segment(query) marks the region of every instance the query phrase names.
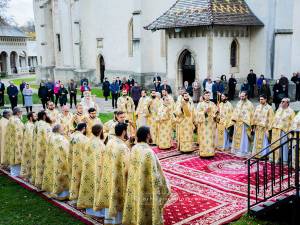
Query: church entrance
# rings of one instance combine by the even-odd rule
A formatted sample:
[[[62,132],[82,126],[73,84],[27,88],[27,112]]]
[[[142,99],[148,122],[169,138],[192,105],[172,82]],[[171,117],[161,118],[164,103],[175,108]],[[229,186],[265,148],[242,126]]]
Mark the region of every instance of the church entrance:
[[[179,58],[179,64],[181,72],[181,79],[182,79],[179,85],[183,85],[184,82],[187,81],[189,82],[189,86],[190,84],[191,86],[195,79],[195,61],[190,51],[186,50],[184,50]]]
[[[0,57],[0,72],[7,73],[7,53],[5,52],[1,52]]]
[[[103,83],[105,76],[105,63],[104,59],[102,55],[100,55],[99,58],[99,63],[100,75],[100,79],[101,83]]]

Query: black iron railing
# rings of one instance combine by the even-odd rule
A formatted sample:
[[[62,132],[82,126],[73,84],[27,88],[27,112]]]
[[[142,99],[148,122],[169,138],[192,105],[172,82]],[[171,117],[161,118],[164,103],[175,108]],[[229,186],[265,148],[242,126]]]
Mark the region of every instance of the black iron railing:
[[[246,162],[248,165],[248,212],[250,212],[251,208],[272,199],[279,195],[286,193],[299,197],[299,157],[300,131],[291,131],[250,158]],[[269,151],[264,154],[267,150]]]

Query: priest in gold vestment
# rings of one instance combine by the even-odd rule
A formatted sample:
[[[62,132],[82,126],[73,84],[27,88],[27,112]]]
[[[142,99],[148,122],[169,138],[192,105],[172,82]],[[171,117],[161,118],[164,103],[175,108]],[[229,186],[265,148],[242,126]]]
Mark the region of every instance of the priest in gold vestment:
[[[215,148],[216,126],[216,119],[218,115],[217,114],[218,109],[214,103],[210,101],[210,92],[206,91],[205,93],[204,91],[204,101],[198,104],[196,111],[196,122],[198,126],[198,135],[199,151],[200,157],[211,157],[215,155]]]
[[[97,124],[101,124],[102,126],[102,124],[101,120],[97,117],[97,113],[95,108],[91,108],[87,110],[89,114],[87,118],[86,117],[87,128],[87,132],[86,130],[87,137],[91,137],[93,136],[92,131],[92,127]]]
[[[51,171],[53,179],[52,184],[51,192],[51,196],[59,200],[66,200],[69,196],[69,181],[68,158],[69,146],[69,142],[64,135],[64,130],[62,125],[58,124],[53,127],[53,133],[49,140],[49,146],[53,146],[52,150],[53,152],[53,170]]]
[[[9,120],[7,126],[7,131],[5,137],[4,163],[9,165],[10,167],[10,172],[12,176],[19,176],[20,174],[21,162],[22,157],[24,126],[21,120],[22,116],[22,112],[20,108],[16,107],[13,110],[13,115]]]
[[[122,92],[122,96],[118,98],[117,103],[118,111],[123,111],[126,115],[126,119],[132,122],[133,120],[134,122],[133,114],[135,111],[135,107],[133,99],[129,96],[126,90],[123,90]]]
[[[224,151],[229,151],[231,147],[229,130],[230,128],[233,124],[231,118],[232,118],[233,108],[232,104],[228,101],[228,97],[227,94],[222,94],[221,97],[221,102],[218,107],[217,129],[217,138],[216,142],[217,142],[216,146],[218,150]]]
[[[79,123],[86,123],[87,121],[87,115],[84,114],[83,107],[81,103],[80,103],[76,105],[76,111],[72,118],[71,125],[72,123],[72,131],[75,131],[76,128]]]
[[[270,144],[269,137],[269,133],[271,130],[274,117],[274,112],[272,108],[267,102],[267,97],[263,95],[261,95],[259,101],[260,99],[260,104],[256,107],[253,118],[253,122],[252,124],[255,135],[254,138],[254,142],[252,152],[253,156],[254,155],[260,152],[263,148],[264,149],[266,150],[257,157],[264,155],[269,152],[269,149],[265,149]]]
[[[294,119],[295,115],[295,113],[293,109],[289,106],[290,102],[290,98],[283,98],[280,105],[279,109],[276,111],[272,125],[272,140],[271,142],[273,143],[278,140],[290,131],[293,119]],[[283,155],[280,155],[278,149],[275,153],[275,163],[279,162],[280,158],[283,162],[287,162],[288,160],[288,144],[283,145]],[[283,143],[287,141],[287,137],[285,137],[279,142]],[[277,145],[272,145],[272,149],[273,148],[277,147],[280,143],[277,142]],[[272,157],[271,160],[273,160]]]
[[[92,132],[93,136],[89,139],[87,144],[83,152],[82,157],[82,171],[78,197],[77,206],[80,209],[86,209],[86,214],[94,216],[104,216],[104,211],[94,211],[93,209],[94,199],[97,193],[99,193],[99,189],[101,177],[101,173],[103,161],[103,154],[105,146],[102,140],[100,139],[103,135],[102,133],[103,129],[101,124],[97,124],[92,127]]]
[[[34,147],[32,153],[32,168],[31,175],[32,173],[31,179],[35,186],[39,188],[42,188],[43,176],[44,172],[45,162],[46,153],[48,149],[48,139],[51,133],[52,133],[51,122],[52,122],[45,111],[40,111],[38,114],[38,122],[36,122],[36,124],[34,134]]]
[[[70,179],[70,200],[77,200],[78,198],[79,189],[81,180],[82,168],[82,157],[84,153],[85,146],[87,145],[89,139],[85,136],[86,130],[86,124],[84,123],[79,123],[77,126],[76,130],[70,137],[70,149],[68,155],[68,160]]]
[[[158,128],[159,134],[157,138],[157,146],[161,149],[170,149],[173,145],[172,140],[173,142],[172,136],[173,138],[173,130],[172,126],[173,118],[173,112],[174,102],[167,97],[163,97],[163,104],[158,111],[158,118],[157,116]]]
[[[0,120],[0,165],[2,165],[4,164],[4,160],[5,138],[7,130],[7,125],[11,116],[11,111],[7,110],[4,110],[2,114],[2,118]]]
[[[194,127],[195,117],[195,110],[194,105],[192,101],[190,101],[190,97],[188,93],[184,93],[181,102],[176,104],[175,115],[175,120],[177,124],[177,140],[178,150],[182,152],[190,152],[194,151],[193,147],[194,139],[194,131],[195,125]]]
[[[37,121],[37,117],[36,113],[32,112],[30,112],[27,116],[28,121],[25,125],[23,143],[23,147],[21,163],[21,169],[20,176],[27,180],[29,180],[31,176],[32,158],[33,139],[33,135],[34,131],[35,123]]]
[[[251,127],[253,118],[254,108],[253,104],[248,100],[248,94],[245,92],[241,92],[240,95],[240,100],[237,104],[233,112],[232,116],[232,120],[234,124],[234,130],[232,148],[232,152],[241,156],[246,156],[250,154],[251,132]]]
[[[118,123],[115,127],[115,136],[110,139],[107,144],[103,156],[103,164],[99,191],[96,195],[94,203],[94,210],[102,210],[106,208],[105,223],[112,224],[121,224],[122,220],[122,214],[124,203],[127,181],[127,174],[129,159],[130,151],[126,144],[127,136],[127,124],[123,123]]]
[[[62,107],[62,111],[58,116],[57,123],[62,125],[63,126],[64,134],[67,138],[70,135],[73,129],[72,118],[73,120],[73,115],[70,111],[69,107],[65,105],[63,106]]]
[[[137,132],[137,144],[132,148],[130,156],[129,164],[127,186],[123,214],[122,224],[125,225],[163,225],[163,209],[170,195],[170,189],[168,185],[159,161],[157,157],[148,144],[151,138],[150,129],[147,127],[140,127]]]
[[[57,123],[58,122],[57,119],[58,121],[59,112],[56,108],[55,110],[55,104],[52,102],[48,102],[47,107],[47,108],[46,112],[51,121],[52,126],[53,125]]]
[[[157,96],[157,94],[154,89],[151,92],[151,98],[148,103],[148,109],[147,120],[147,124],[150,128],[152,137],[152,144],[157,144],[158,130],[158,125],[157,121],[158,111],[162,104],[162,102]]]
[[[137,122],[137,126],[138,128],[142,126],[146,126],[147,122],[148,104],[150,100],[149,97],[148,98],[145,90],[142,90],[141,93],[141,98],[139,100],[138,106],[136,110]]]

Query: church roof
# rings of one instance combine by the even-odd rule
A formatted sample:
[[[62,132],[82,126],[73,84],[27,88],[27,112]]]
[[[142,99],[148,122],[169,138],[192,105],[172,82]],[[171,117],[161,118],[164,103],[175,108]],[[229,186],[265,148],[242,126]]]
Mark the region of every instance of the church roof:
[[[4,20],[0,18],[0,37],[24,37],[25,39],[26,35],[26,34],[18,28],[10,25],[4,21]]]
[[[177,0],[174,5],[161,16],[144,28],[150,30],[155,30],[173,28],[189,27],[202,26],[217,25],[242,26],[263,26],[263,24],[255,15],[244,0]]]

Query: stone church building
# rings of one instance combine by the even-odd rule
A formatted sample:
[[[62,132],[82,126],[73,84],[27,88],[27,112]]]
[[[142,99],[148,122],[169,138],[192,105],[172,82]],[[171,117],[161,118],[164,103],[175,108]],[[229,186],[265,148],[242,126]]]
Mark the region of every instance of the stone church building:
[[[78,81],[85,76],[95,83],[101,82],[105,76],[111,78],[117,76],[131,76],[143,84],[151,83],[155,73],[166,79],[175,88],[180,87],[185,80],[191,82],[195,79],[202,80],[208,76],[215,78],[223,74],[235,74],[236,78],[244,79],[251,68],[259,75],[263,73],[266,77],[276,79],[282,74],[290,77],[293,72],[300,71],[300,22],[298,14],[300,10],[300,0],[156,0],[44,0],[34,0],[34,9],[37,35],[39,68],[38,72],[40,79],[59,79],[64,81],[74,78]]]

